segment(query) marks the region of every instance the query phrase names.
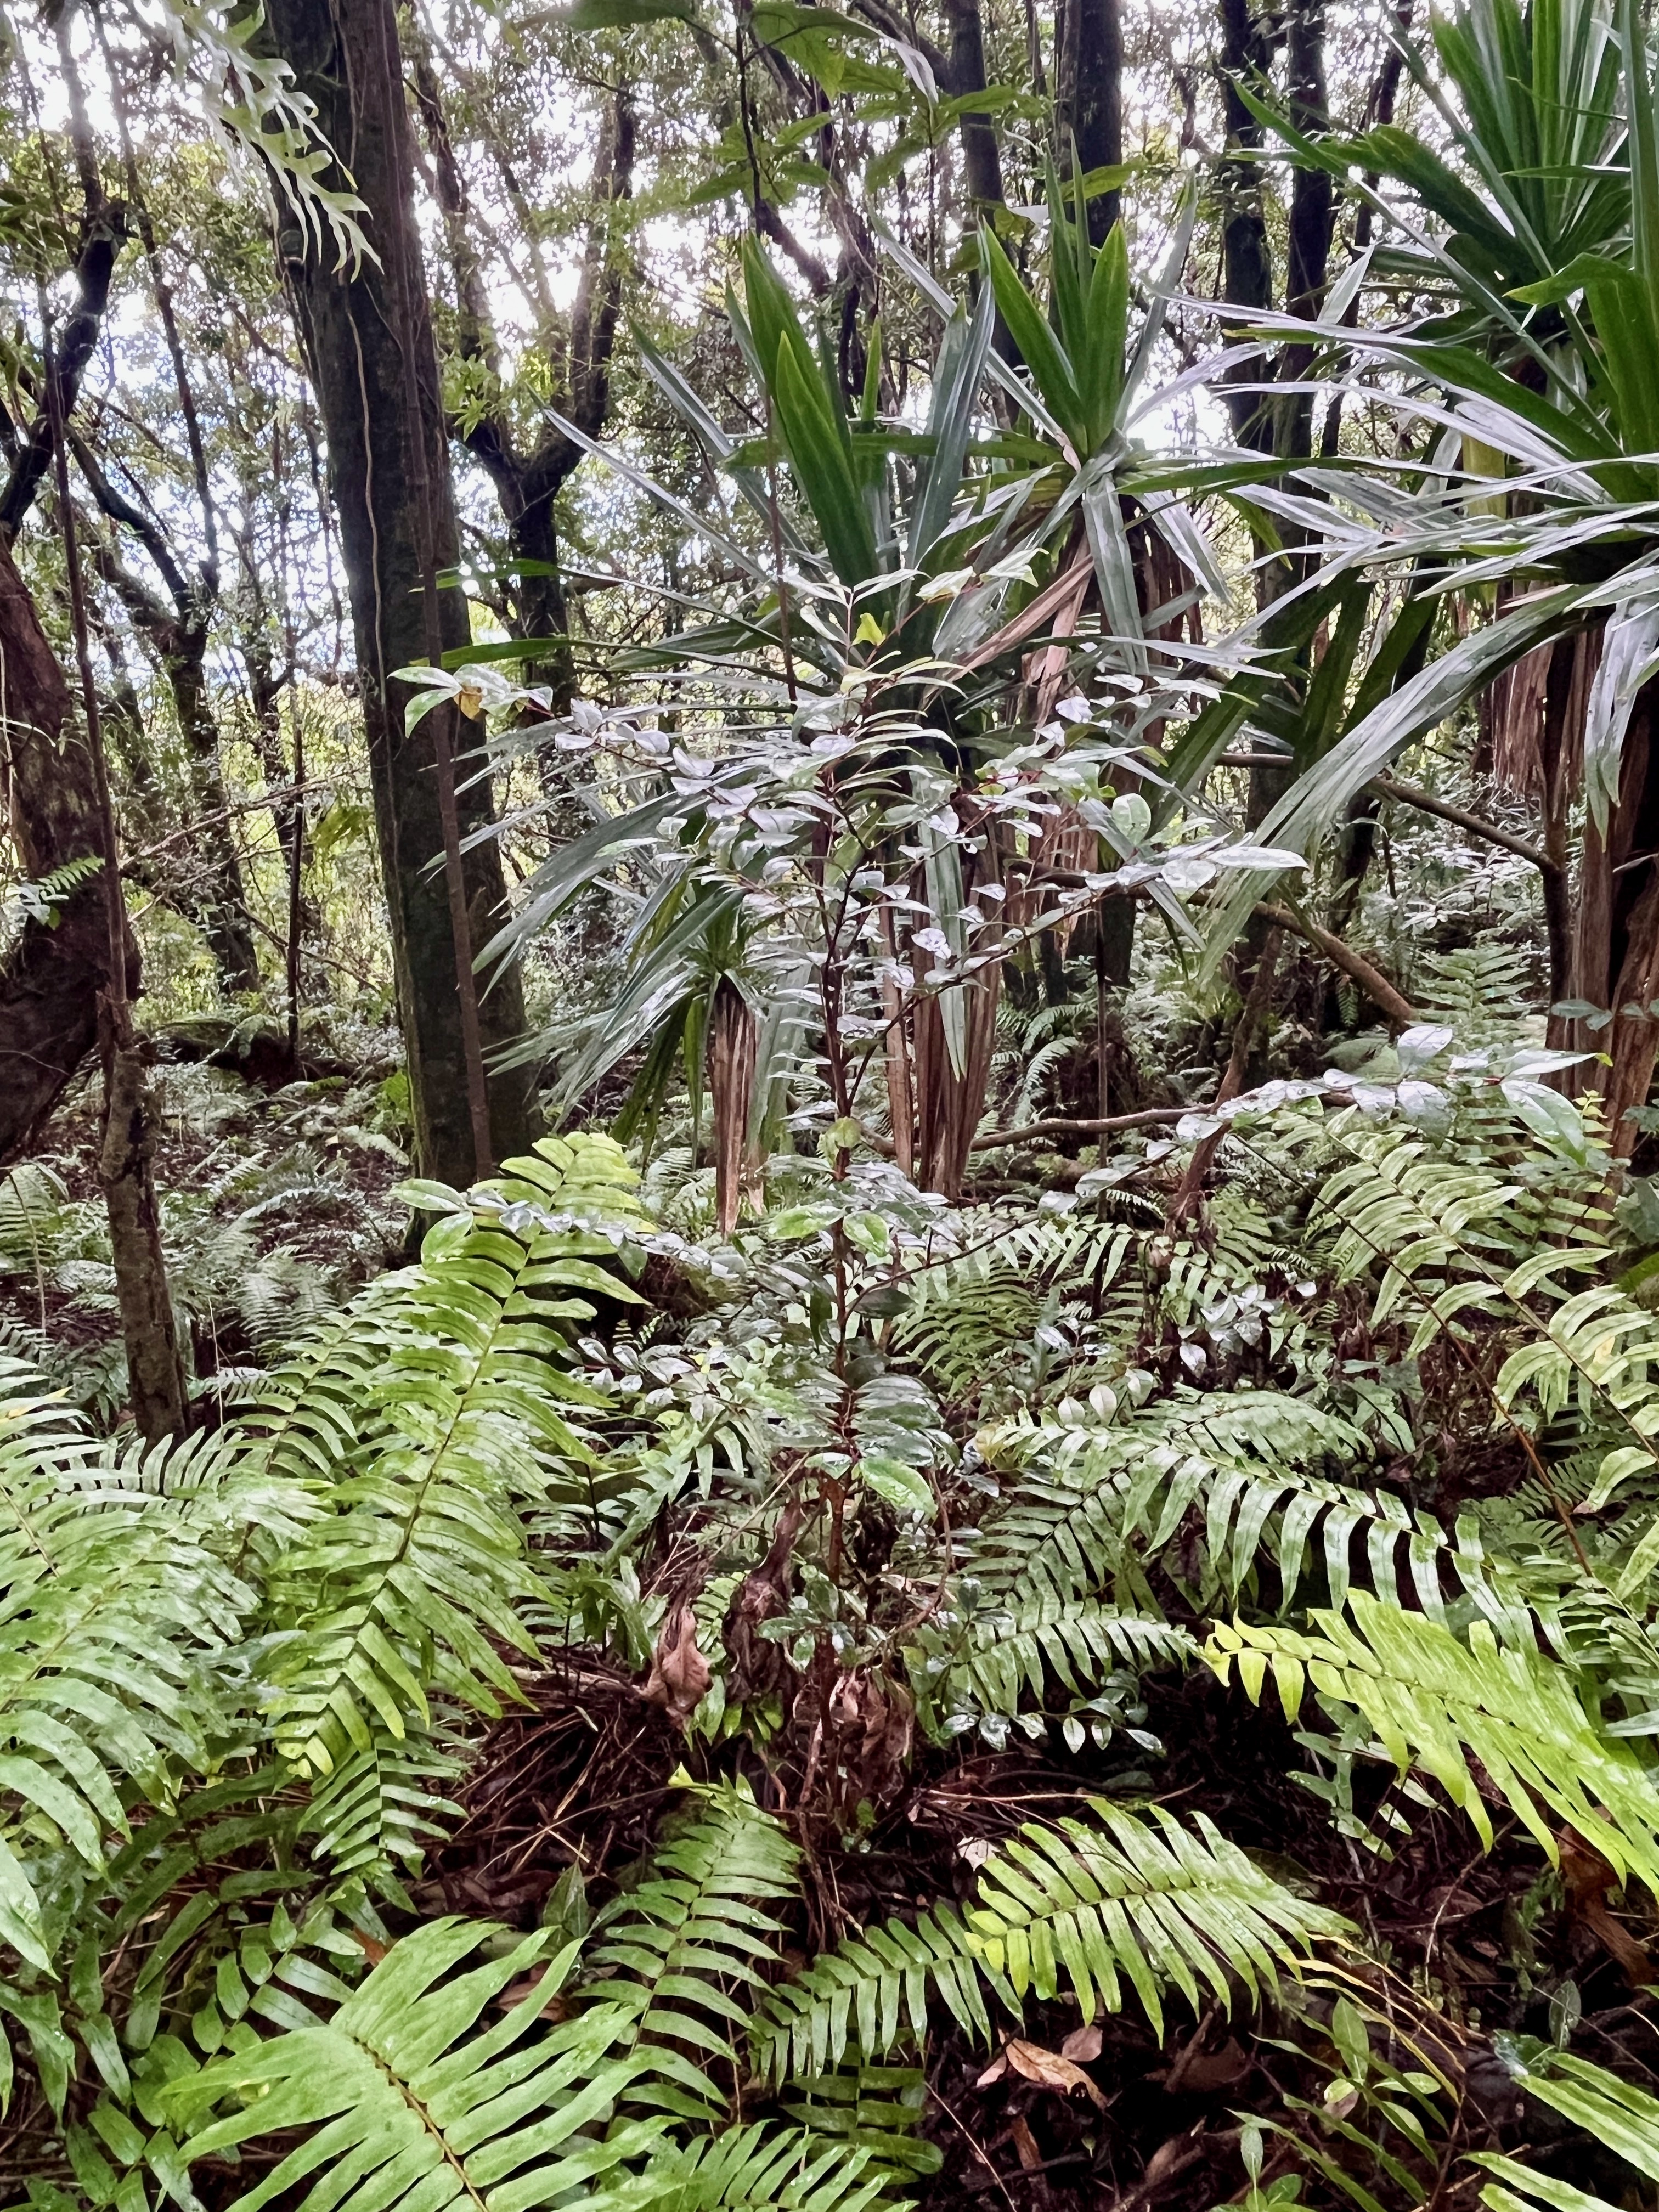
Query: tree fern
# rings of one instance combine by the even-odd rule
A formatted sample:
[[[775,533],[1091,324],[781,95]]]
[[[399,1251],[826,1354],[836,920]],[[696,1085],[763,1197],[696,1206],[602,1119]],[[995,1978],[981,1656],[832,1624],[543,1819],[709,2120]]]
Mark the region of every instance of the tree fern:
[[[1172,1985],[1197,2008],[1206,1990],[1224,2008],[1234,2003],[1238,1985],[1256,1996],[1317,1939],[1341,1937],[1346,1923],[1273,1881],[1200,1814],[1188,1829],[1159,1808],[1143,1816],[1091,1798],[1092,1825],[1068,1818],[1053,1827],[1029,1825],[982,1869],[976,1902],[961,1911],[939,1904],[911,1927],[895,1921],[820,1955],[805,1972],[775,1992],[753,2033],[762,2071],[823,2074],[854,2046],[867,2060],[888,2053],[902,2037],[926,2038],[927,1991],[936,1990],[964,2030],[989,2039],[981,1977],[1017,2018],[1028,1993],[1045,2001],[1066,1990],[1090,2020],[1098,2009],[1118,2010],[1127,1983],[1161,2033],[1163,1992]]]

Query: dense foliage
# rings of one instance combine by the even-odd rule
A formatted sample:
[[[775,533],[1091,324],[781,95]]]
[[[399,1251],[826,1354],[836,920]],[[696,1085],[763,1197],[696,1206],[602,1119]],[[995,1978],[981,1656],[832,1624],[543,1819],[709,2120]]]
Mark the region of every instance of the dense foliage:
[[[0,2203],[20,2212],[401,2212],[1026,2206],[1635,2212],[1659,2190],[1659,70],[1636,0],[1464,0],[1426,26],[1296,0],[1171,26],[1156,7],[580,0],[568,9],[87,0],[5,25],[0,707],[9,842],[0,933]]]

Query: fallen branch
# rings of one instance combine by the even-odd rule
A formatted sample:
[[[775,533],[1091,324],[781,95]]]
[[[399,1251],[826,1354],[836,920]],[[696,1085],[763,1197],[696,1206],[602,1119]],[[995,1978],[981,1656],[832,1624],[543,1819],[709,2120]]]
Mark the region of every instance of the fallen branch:
[[[1055,1135],[1092,1134],[1178,1121],[1188,1114],[1206,1110],[1202,1106],[1182,1105],[1145,1109],[1115,1116],[1088,1119],[1050,1119],[1008,1129],[978,1133],[970,1139],[970,1149],[994,1148]]]

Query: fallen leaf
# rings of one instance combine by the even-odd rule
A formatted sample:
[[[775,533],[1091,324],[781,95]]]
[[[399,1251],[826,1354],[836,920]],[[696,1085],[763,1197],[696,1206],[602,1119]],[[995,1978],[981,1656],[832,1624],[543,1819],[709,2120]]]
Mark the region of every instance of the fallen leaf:
[[[1583,1922],[1613,1958],[1632,1987],[1641,1987],[1653,1978],[1653,1966],[1646,1949],[1613,1916],[1605,1900],[1618,1881],[1613,1869],[1591,1843],[1568,1827],[1557,1832],[1560,1868],[1570,1912]]]
[[[1093,2062],[1100,2057],[1103,2046],[1103,2029],[1099,2023],[1091,2023],[1073,2030],[1064,2039],[1060,2046],[1060,2057],[1081,2063]]]
[[[696,1622],[691,1604],[684,1601],[670,1610],[657,1640],[650,1674],[643,1692],[645,1698],[663,1707],[679,1725],[684,1728],[708,1689],[713,1676],[696,1642]]]
[[[975,2087],[981,2088],[991,2086],[1006,2076],[1008,2070],[1008,2057],[1006,2049],[976,2078]]]
[[[1064,2094],[1080,2088],[1097,2106],[1104,2110],[1106,2100],[1098,2087],[1079,2065],[1068,2057],[1020,2039],[1012,2039],[1006,2046],[1001,2060],[981,2077],[981,2086],[999,2076],[998,2065],[1004,2065],[1033,2083]]]

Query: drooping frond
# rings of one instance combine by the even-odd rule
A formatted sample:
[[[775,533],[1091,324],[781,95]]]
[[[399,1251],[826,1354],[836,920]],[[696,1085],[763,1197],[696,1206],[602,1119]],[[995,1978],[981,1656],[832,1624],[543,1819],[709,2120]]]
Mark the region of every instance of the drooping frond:
[[[567,1416],[604,1401],[570,1374],[563,1323],[592,1316],[590,1303],[565,1294],[601,1287],[619,1298],[634,1295],[586,1257],[587,1235],[525,1218],[520,1235],[468,1214],[451,1215],[427,1235],[421,1263],[374,1295],[371,1317],[378,1344],[377,1375],[349,1394],[358,1425],[331,1468],[325,1515],[283,1565],[283,1584],[302,1632],[284,1656],[276,1734],[287,1756],[325,1773],[350,1748],[368,1750],[375,1720],[394,1738],[428,1714],[422,1678],[485,1711],[516,1692],[491,1641],[530,1649],[514,1601],[529,1588],[522,1525],[511,1506],[514,1489],[537,1489],[536,1470],[583,1451]]]
[[[1629,1746],[1603,1735],[1585,1711],[1571,1669],[1524,1644],[1499,1648],[1486,1622],[1474,1622],[1466,1644],[1444,1626],[1359,1594],[1346,1615],[1316,1611],[1316,1635],[1237,1621],[1215,1626],[1206,1656],[1224,1680],[1236,1669],[1249,1694],[1259,1698],[1269,1670],[1289,1717],[1298,1713],[1304,1686],[1358,1711],[1402,1775],[1413,1766],[1438,1781],[1491,1848],[1491,1814],[1471,1765],[1473,1758],[1553,1862],[1559,1850],[1547,1813],[1586,1837],[1623,1878],[1634,1873],[1659,1894],[1659,1789]]]
[[[725,2108],[726,2094],[707,2071],[709,2063],[736,2068],[742,2031],[776,1953],[782,1927],[766,1905],[795,1893],[798,1850],[775,1819],[758,1809],[746,1790],[727,1785],[708,1792],[695,1819],[657,1852],[650,1876],[627,1896],[592,1955],[592,1965],[611,1976],[599,1983],[608,2014],[620,2023],[613,2046],[631,2065],[629,2103],[707,2122]]]
[[[247,2212],[279,2199],[307,2212],[358,2212],[418,2195],[435,2212],[450,2204],[478,2205],[508,2175],[518,2203],[548,2203],[650,2151],[662,2123],[631,2121],[601,2136],[595,2129],[631,2079],[633,2061],[604,2057],[617,2023],[609,2008],[594,2007],[550,2029],[541,2016],[574,1965],[574,1944],[544,1966],[550,1939],[539,1932],[465,1973],[453,1971],[497,1929],[449,1918],[428,1923],[395,1945],[327,2021],[296,2028],[217,2061],[179,2083],[171,2109],[191,2133],[182,2152],[186,2163],[233,2148],[256,2135],[301,2130],[303,2139],[235,2207]],[[477,2028],[487,2007],[521,1976],[535,1972],[532,1987],[495,2023]]]
[[[209,1661],[239,1635],[254,1595],[222,1555],[222,1517],[212,1498],[203,1507],[93,1475],[89,1441],[58,1406],[11,1394],[0,1401],[0,1938],[37,1966],[49,1964],[34,1890],[21,1863],[54,1835],[90,1870],[104,1865],[106,1837],[128,1833],[123,1784],[164,1805],[172,1793],[171,1763],[198,1764],[213,1732],[218,1697]]]
[[[604,2187],[583,2200],[590,2212],[860,2212],[883,2197],[888,2182],[867,2149],[803,2129],[780,2129],[755,2123],[678,2147],[664,2143],[641,2174]]]

